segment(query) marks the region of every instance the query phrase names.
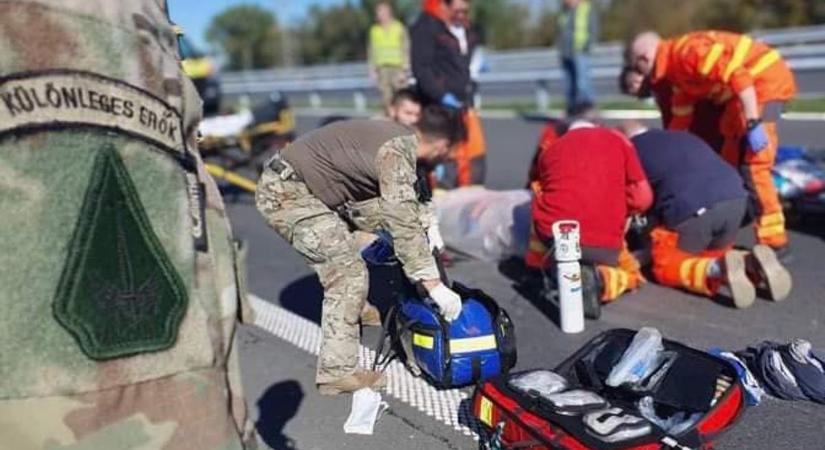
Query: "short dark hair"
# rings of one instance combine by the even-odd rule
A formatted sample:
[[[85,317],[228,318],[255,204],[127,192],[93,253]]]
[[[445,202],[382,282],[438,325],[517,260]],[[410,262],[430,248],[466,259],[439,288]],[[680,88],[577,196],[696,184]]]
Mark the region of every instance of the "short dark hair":
[[[405,89],[400,89],[394,92],[391,101],[392,106],[396,106],[403,101],[409,101],[414,103],[421,104],[421,100],[417,93],[413,90],[409,88],[403,88]]]
[[[423,109],[417,127],[425,139],[447,138],[451,146],[466,140],[466,129],[462,117],[461,111],[434,104],[430,104]]]

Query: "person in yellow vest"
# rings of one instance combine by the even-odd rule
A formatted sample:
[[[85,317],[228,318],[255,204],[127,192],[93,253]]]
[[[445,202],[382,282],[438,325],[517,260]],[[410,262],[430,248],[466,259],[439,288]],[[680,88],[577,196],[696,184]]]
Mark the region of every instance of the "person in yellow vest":
[[[568,114],[572,111],[592,108],[594,102],[594,93],[590,79],[589,54],[591,49],[598,39],[598,16],[597,11],[588,0],[564,0],[564,4],[558,19],[558,33],[557,40],[562,69],[566,84],[566,105]]]
[[[375,8],[376,23],[372,25],[369,32],[368,53],[368,61],[371,78],[377,83],[385,110],[389,115],[389,109],[394,92],[407,86],[408,75],[410,67],[409,56],[409,40],[407,31],[404,25],[394,17],[391,5],[387,2],[379,2]]]

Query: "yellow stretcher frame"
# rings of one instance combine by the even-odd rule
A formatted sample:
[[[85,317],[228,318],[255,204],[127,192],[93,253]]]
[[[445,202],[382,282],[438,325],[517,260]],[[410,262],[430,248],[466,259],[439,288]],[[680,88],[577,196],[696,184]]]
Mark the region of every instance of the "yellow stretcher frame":
[[[257,184],[252,180],[215,164],[207,163],[205,165],[207,172],[215,178],[220,179],[254,194],[255,193]]]

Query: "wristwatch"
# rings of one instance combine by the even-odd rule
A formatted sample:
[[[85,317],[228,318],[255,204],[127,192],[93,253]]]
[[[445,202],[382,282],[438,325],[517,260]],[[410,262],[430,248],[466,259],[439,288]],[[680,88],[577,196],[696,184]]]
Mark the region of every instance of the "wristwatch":
[[[762,123],[762,119],[761,118],[757,118],[755,119],[748,119],[746,123],[746,126],[748,131],[752,130]]]

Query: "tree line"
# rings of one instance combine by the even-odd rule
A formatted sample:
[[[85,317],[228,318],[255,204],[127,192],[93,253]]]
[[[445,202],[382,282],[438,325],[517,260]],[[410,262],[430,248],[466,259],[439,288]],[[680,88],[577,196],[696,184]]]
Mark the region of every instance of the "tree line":
[[[206,34],[207,41],[224,56],[226,70],[257,69],[298,65],[308,65],[362,60],[366,58],[367,30],[373,21],[372,12],[378,0],[348,0],[344,3],[326,7],[312,6],[301,23],[281,27],[275,12],[256,5],[243,5],[230,7],[213,18]],[[691,30],[712,28],[736,31],[810,25],[825,22],[825,1],[817,0],[592,0],[600,13],[601,41],[622,41],[641,30],[654,29],[667,36]],[[548,1],[545,7],[531,10],[523,0],[477,0],[473,2],[472,20],[483,32],[487,47],[500,50],[517,48],[552,46],[555,41],[559,1]],[[421,0],[393,0],[397,18],[408,24],[413,23]]]

